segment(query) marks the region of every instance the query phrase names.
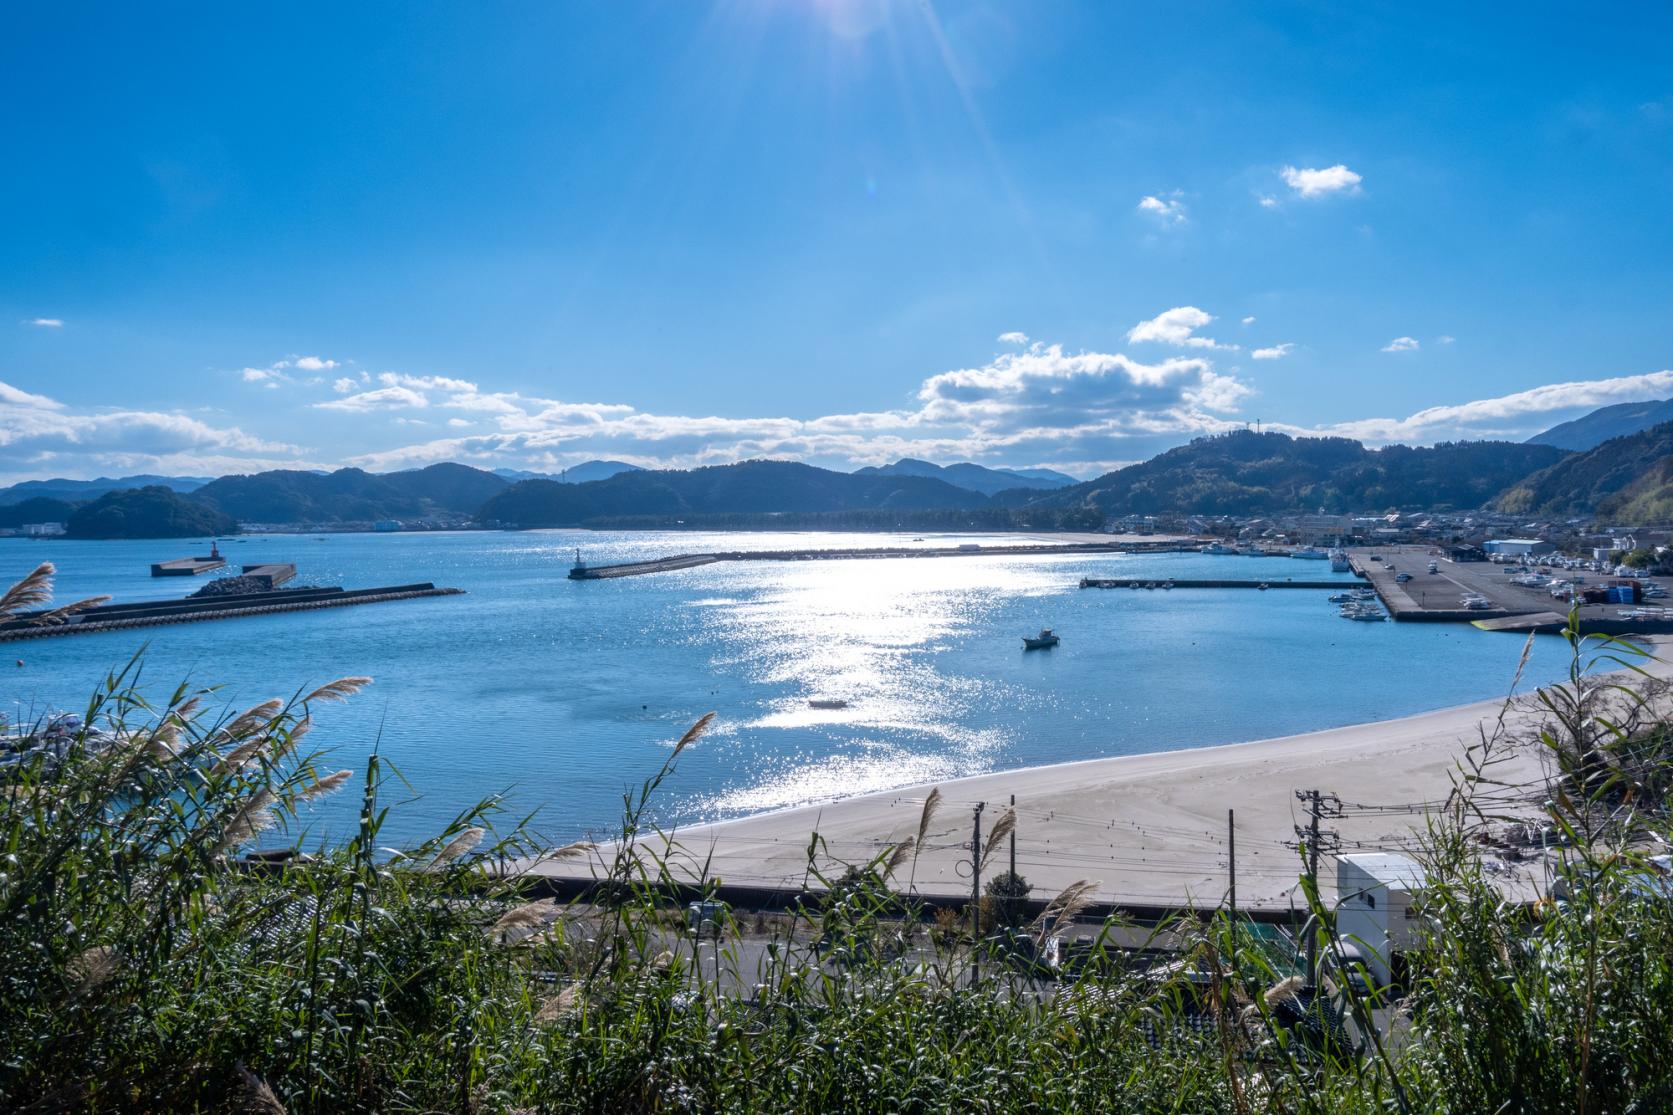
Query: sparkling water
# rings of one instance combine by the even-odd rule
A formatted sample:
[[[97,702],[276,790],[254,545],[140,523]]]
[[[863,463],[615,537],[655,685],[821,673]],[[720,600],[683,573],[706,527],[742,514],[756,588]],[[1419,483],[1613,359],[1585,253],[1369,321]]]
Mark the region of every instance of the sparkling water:
[[[1360,624],[1339,619],[1324,590],[1080,590],[1082,576],[1353,581],[1322,562],[1196,554],[1009,556],[724,563],[621,580],[567,581],[577,547],[593,563],[716,550],[979,544],[989,549],[1024,538],[824,534],[542,532],[253,536],[223,544],[229,563],[295,562],[300,584],[370,587],[425,581],[466,590],[466,595],[9,643],[3,648],[5,713],[17,719],[83,706],[104,674],[142,649],[145,687],[160,698],[183,678],[219,686],[215,700],[240,708],[348,674],[370,674],[376,683],[347,705],[323,706],[309,744],[333,749],[332,766],[359,767],[375,743],[412,784],[414,797],[391,812],[389,843],[427,836],[470,802],[498,793],[555,839],[608,829],[626,791],[656,769],[679,734],[706,710],[719,713],[712,731],[684,755],[656,810],[661,821],[721,818],[1007,768],[1258,739],[1405,715],[1506,693],[1524,640],[1456,624]],[[204,579],[150,579],[150,562],[207,551],[207,541],[95,542],[0,540],[0,574],[9,584],[44,559],[57,564],[59,602],[101,592],[126,600],[185,595]],[[1540,638],[1523,684],[1558,678],[1567,662],[1561,639]],[[343,832],[357,805],[350,792],[328,801],[309,819],[313,832]],[[1021,636],[1052,626],[1063,640],[1051,650],[1024,652]],[[846,709],[812,709],[811,699],[848,701]]]

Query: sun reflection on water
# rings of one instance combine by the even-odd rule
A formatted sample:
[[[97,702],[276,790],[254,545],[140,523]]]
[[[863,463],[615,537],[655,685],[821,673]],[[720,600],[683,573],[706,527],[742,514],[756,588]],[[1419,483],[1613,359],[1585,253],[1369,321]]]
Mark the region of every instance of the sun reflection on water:
[[[987,770],[1012,741],[1006,729],[969,727],[974,706],[1003,688],[1002,684],[949,671],[941,660],[985,626],[995,606],[1062,591],[1062,577],[1047,566],[994,557],[951,561],[873,560],[782,566],[763,571],[754,594],[694,600],[724,648],[714,659],[716,670],[741,675],[771,694],[758,701],[756,714],[731,726],[735,735],[813,735],[827,744],[827,753],[762,746],[765,756],[750,783],[711,795],[706,806],[717,814],[755,811]],[[845,708],[813,707],[812,702],[846,702]]]

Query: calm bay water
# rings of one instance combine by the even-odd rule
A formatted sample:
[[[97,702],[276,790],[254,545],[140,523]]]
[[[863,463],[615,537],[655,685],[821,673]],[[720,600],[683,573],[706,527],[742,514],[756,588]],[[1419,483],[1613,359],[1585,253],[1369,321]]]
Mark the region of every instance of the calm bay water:
[[[1523,641],[1458,625],[1358,624],[1339,619],[1321,591],[1079,590],[1081,576],[1330,578],[1325,562],[1194,555],[1005,557],[729,564],[613,581],[572,583],[565,578],[577,545],[596,563],[691,551],[901,545],[902,536],[548,532],[249,537],[225,547],[230,562],[295,561],[301,583],[368,587],[430,580],[469,595],[8,644],[4,712],[13,718],[82,707],[102,676],[145,644],[144,677],[159,697],[182,678],[221,686],[219,698],[238,708],[348,674],[371,674],[376,684],[349,704],[323,708],[311,744],[332,748],[336,765],[357,767],[377,739],[419,794],[394,811],[385,835],[393,842],[427,835],[468,802],[502,791],[554,838],[610,826],[622,793],[660,765],[671,742],[703,711],[717,710],[716,728],[684,757],[659,812],[663,820],[716,819],[919,782],[1053,762],[1236,742],[1382,719],[1504,694]],[[1,541],[0,576],[8,584],[44,559],[57,564],[60,602],[99,592],[127,600],[184,595],[203,582],[149,578],[150,561],[204,551],[208,543]],[[1564,646],[1555,638],[1539,640],[1526,683],[1554,680],[1564,668]],[[356,804],[345,794],[319,808],[315,828],[340,831]],[[1023,653],[1020,635],[1052,625],[1064,640],[1052,651]],[[811,710],[809,698],[847,698],[847,710]],[[995,547],[997,540],[929,536],[926,546],[974,540]]]

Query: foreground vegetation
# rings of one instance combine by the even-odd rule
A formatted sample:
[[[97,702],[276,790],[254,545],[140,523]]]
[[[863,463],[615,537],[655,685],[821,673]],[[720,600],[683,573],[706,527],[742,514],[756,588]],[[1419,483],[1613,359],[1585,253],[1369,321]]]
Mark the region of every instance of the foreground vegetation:
[[[669,846],[644,820],[655,794],[708,719],[671,747],[669,762],[624,803],[621,845],[543,850],[595,859],[606,881],[590,906],[527,900],[522,881],[490,869],[538,849],[519,825],[496,834],[497,803],[478,803],[422,845],[392,851],[379,841],[391,769],[375,754],[360,771],[330,770],[307,738],[322,705],[351,697],[367,680],[353,677],[236,713],[213,714],[214,694],[182,688],[147,697],[134,662],[103,680],[80,726],[32,727],[0,794],[0,1107],[15,1111],[717,1111],[1646,1112],[1673,1108],[1673,901],[1651,886],[1644,852],[1672,835],[1660,803],[1662,723],[1642,698],[1591,682],[1580,639],[1571,684],[1544,691],[1550,721],[1541,738],[1555,765],[1548,819],[1563,847],[1564,903],[1508,904],[1481,868],[1474,839],[1506,798],[1493,773],[1510,740],[1489,734],[1460,768],[1459,791],[1427,835],[1421,936],[1398,1007],[1343,979],[1311,1001],[1224,915],[1174,925],[1185,962],[1151,970],[1097,956],[1068,984],[990,954],[974,979],[968,940],[956,918],[925,926],[908,897],[914,839],[829,878],[817,836],[809,842],[809,901],[785,919],[760,971],[743,959],[731,914],[718,959],[674,926],[658,883]],[[356,793],[362,805],[353,838],[309,856],[254,863],[239,851],[304,822],[312,802],[329,793]],[[1086,892],[1071,888],[1020,929],[1032,939],[1073,918]],[[1337,972],[1349,967],[1312,880],[1305,881]],[[40,580],[0,600],[0,613],[40,605]]]

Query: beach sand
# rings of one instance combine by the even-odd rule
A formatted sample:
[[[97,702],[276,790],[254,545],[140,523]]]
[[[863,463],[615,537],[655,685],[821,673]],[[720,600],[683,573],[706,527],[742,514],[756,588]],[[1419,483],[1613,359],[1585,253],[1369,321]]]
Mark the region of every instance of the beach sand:
[[[1294,828],[1307,820],[1295,790],[1316,789],[1337,796],[1348,808],[1325,823],[1339,835],[1343,853],[1406,849],[1427,823],[1422,807],[1444,802],[1460,778],[1465,752],[1504,717],[1505,736],[1530,740],[1542,718],[1532,693],[1512,701],[1488,700],[1397,719],[1247,743],[1159,752],[999,772],[938,783],[943,798],[919,856],[896,873],[896,883],[928,894],[968,895],[973,806],[985,802],[981,825],[986,834],[1015,796],[1017,869],[1034,887],[1035,897],[1049,897],[1077,880],[1096,881],[1098,899],[1140,905],[1218,905],[1228,890],[1228,810],[1235,810],[1237,898],[1243,908],[1284,909],[1300,902]],[[677,829],[680,871],[736,884],[798,887],[805,878],[811,832],[822,837],[821,870],[840,873],[842,863],[863,862],[917,832],[928,784],[736,820]],[[1508,749],[1490,776],[1538,795],[1546,769],[1538,744]],[[588,875],[585,863],[565,862],[535,866],[536,874]],[[986,862],[985,877],[1008,868],[1010,845],[1001,844]],[[1320,872],[1324,891],[1334,891],[1334,865],[1327,859]],[[1673,673],[1663,661],[1645,661],[1644,668],[1663,677]],[[1519,890],[1537,879],[1538,868],[1523,870]],[[1651,651],[1666,658],[1666,641]]]

